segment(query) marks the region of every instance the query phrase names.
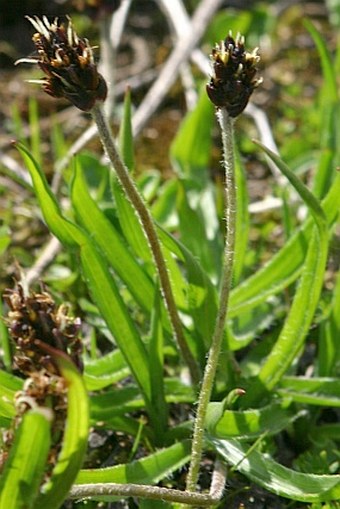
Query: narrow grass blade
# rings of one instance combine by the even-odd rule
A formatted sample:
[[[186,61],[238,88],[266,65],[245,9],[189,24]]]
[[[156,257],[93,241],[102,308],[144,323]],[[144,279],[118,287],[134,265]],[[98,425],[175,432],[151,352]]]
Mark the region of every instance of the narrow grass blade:
[[[226,440],[212,439],[211,441],[218,452],[226,461],[251,480],[273,493],[277,495],[302,502],[321,502],[340,499],[340,475],[320,475],[300,473],[279,464],[272,459],[267,455],[259,453],[255,449],[248,453],[247,446],[242,445],[236,440]]]
[[[54,358],[64,379],[66,380],[68,388],[67,397],[67,418],[63,438],[62,447],[57,459],[57,463],[52,472],[51,478],[45,486],[43,486],[43,491],[36,503],[36,507],[40,509],[59,509],[62,503],[67,496],[70,489],[82,465],[87,447],[87,442],[89,427],[89,412],[87,392],[81,375],[76,367],[70,359],[64,354],[49,347],[50,353]]]
[[[45,471],[50,445],[50,422],[46,414],[44,414],[43,409],[29,410],[23,417],[22,421],[15,435],[14,443],[11,448],[9,457],[6,462],[5,467],[0,480],[0,509],[33,509],[41,506],[36,505],[36,499]]]
[[[317,47],[321,61],[322,69],[326,84],[326,88],[325,93],[327,96],[327,100],[331,102],[336,102],[338,98],[338,94],[337,77],[330,53],[327,48],[326,43],[321,36],[319,32],[312,22],[307,19],[304,19],[304,24],[308,30],[312,37]]]

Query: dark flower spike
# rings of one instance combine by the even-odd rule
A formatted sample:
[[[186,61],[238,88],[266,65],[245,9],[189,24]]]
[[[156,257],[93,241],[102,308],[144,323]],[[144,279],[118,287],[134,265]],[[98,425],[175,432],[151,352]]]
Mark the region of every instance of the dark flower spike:
[[[59,98],[64,97],[82,111],[90,111],[97,100],[104,101],[107,94],[107,86],[105,80],[98,71],[94,61],[92,49],[87,39],[79,38],[74,29],[70,18],[67,19],[67,26],[60,24],[56,17],[52,23],[45,16],[41,19],[36,16],[34,18],[26,17],[37,31],[32,38],[36,48],[37,56],[32,58],[25,58],[18,60],[16,64],[24,62],[37,64],[45,75],[42,80],[29,80],[35,83],[41,84],[45,92],[54,97]]]
[[[50,295],[45,290],[40,293],[31,292],[27,295],[19,283],[15,289],[7,289],[4,293],[4,299],[9,308],[6,320],[10,335],[16,346],[14,357],[15,364],[20,371],[27,374],[44,369],[52,373],[56,372],[52,359],[46,354],[46,350],[40,346],[44,343],[68,354],[81,371],[82,367],[81,357],[82,347],[81,341],[78,335],[81,324],[80,319],[71,317],[67,307],[64,303],[58,307]]]
[[[258,48],[255,48],[252,53],[246,51],[244,46],[245,38],[238,33],[234,40],[230,32],[227,37],[213,48],[211,56],[212,60],[213,74],[207,86],[207,93],[210,99],[217,108],[225,108],[231,117],[237,117],[244,110],[253,91],[262,82],[262,78],[256,79],[257,68],[256,65],[260,59],[258,53]]]

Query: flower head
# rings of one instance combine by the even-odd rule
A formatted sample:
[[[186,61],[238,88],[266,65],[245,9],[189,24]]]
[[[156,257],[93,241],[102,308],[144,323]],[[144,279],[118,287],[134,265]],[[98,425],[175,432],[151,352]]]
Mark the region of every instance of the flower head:
[[[14,358],[16,366],[22,373],[27,374],[44,369],[51,373],[57,373],[58,371],[51,358],[41,346],[43,344],[49,345],[68,354],[79,368],[82,368],[81,359],[82,345],[78,335],[81,324],[80,319],[69,316],[67,306],[62,304],[58,307],[50,295],[45,291],[38,293],[32,292],[26,295],[22,286],[19,283],[15,289],[7,289],[4,294],[4,299],[9,307],[9,311],[6,320],[10,335],[14,342],[16,347]]]
[[[212,59],[213,74],[207,86],[207,93],[211,101],[219,108],[225,108],[231,117],[237,117],[245,108],[254,89],[261,83],[262,79],[256,79],[257,68],[256,65],[260,59],[257,48],[251,53],[246,51],[244,45],[244,37],[239,34],[234,39],[230,33],[227,37],[213,48],[211,57]]]
[[[105,80],[98,71],[94,61],[92,49],[87,40],[78,37],[69,18],[66,26],[55,19],[51,24],[44,15],[43,19],[26,17],[37,31],[32,37],[37,53],[37,57],[20,59],[16,63],[26,62],[31,63],[36,63],[45,74],[44,79],[33,81],[42,85],[45,92],[54,97],[59,98],[64,97],[81,110],[90,111],[97,100],[105,101],[107,93],[107,86]]]

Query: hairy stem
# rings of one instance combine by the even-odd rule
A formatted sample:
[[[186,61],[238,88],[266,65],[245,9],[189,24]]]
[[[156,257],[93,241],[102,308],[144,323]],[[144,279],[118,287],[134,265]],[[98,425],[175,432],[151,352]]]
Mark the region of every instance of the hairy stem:
[[[198,366],[190,350],[186,341],[174,298],[168,273],[159,240],[153,220],[146,206],[116,148],[110,128],[100,106],[96,104],[93,108],[91,112],[97,127],[101,141],[122,186],[128,198],[132,204],[138,216],[149,244],[153,257],[159,278],[162,292],[166,305],[172,326],[174,334],[183,357],[188,366],[193,382],[197,384],[200,376]]]
[[[187,505],[191,505],[203,507],[217,504],[222,499],[226,478],[226,470],[224,465],[220,462],[216,462],[209,494],[195,493],[155,486],[128,483],[130,484],[102,483],[73,485],[68,498],[75,499],[94,496],[101,496],[138,497],[138,498],[173,502],[178,502]]]
[[[226,226],[223,268],[220,291],[219,307],[210,349],[205,369],[199,397],[196,417],[194,426],[191,461],[187,479],[187,484],[186,489],[191,492],[196,490],[203,447],[204,437],[204,426],[207,408],[210,400],[219,358],[224,331],[227,313],[229,296],[232,278],[234,254],[236,213],[236,195],[234,173],[233,123],[233,119],[230,117],[225,109],[220,109],[217,114],[221,129],[223,146],[223,161],[225,172],[225,222]]]

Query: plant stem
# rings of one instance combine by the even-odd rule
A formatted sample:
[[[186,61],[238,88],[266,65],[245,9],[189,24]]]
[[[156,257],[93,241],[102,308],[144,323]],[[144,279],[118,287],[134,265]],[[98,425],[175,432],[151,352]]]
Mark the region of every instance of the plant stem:
[[[204,426],[207,409],[210,400],[219,358],[224,331],[227,313],[229,296],[232,278],[234,254],[236,213],[236,194],[234,174],[233,120],[228,114],[225,109],[220,109],[217,114],[221,129],[223,146],[223,161],[225,173],[225,220],[226,228],[222,278],[221,283],[219,303],[219,307],[210,349],[205,369],[199,397],[196,417],[194,426],[191,461],[187,479],[186,491],[195,491],[198,479],[204,439]]]
[[[198,493],[194,493],[161,487],[128,483],[129,484],[103,483],[87,484],[73,485],[69,493],[69,498],[74,499],[99,496],[138,497],[138,498],[173,502],[179,502],[186,505],[191,505],[203,507],[216,505],[222,499],[226,478],[226,466],[217,460],[213,473],[211,486],[208,494]]]
[[[174,334],[183,357],[190,371],[192,379],[196,385],[199,381],[200,375],[198,366],[190,350],[186,341],[174,298],[168,273],[162,252],[160,243],[153,220],[137,188],[121,158],[116,148],[110,128],[100,106],[96,103],[91,112],[94,120],[96,124],[101,141],[106,152],[122,186],[128,198],[132,204],[138,216],[149,244],[153,257],[159,278],[162,292],[166,305],[168,311]]]

